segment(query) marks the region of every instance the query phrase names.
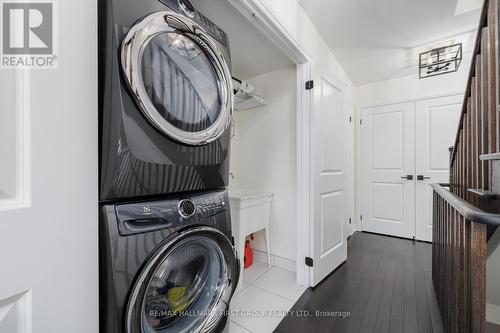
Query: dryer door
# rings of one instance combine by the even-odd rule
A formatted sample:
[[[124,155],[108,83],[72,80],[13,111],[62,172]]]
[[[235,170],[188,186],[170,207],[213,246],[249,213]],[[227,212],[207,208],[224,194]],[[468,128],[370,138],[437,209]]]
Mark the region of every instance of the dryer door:
[[[224,316],[238,279],[238,265],[233,246],[225,235],[218,230],[208,227],[197,227],[181,233],[176,237],[163,244],[149,259],[140,273],[131,291],[126,313],[126,333],[153,333],[160,332],[165,333],[212,332]]]
[[[162,133],[180,142],[191,145],[202,145],[214,141],[225,131],[231,121],[233,100],[231,75],[224,56],[214,39],[192,20],[175,12],[163,11],[154,13],[144,18],[129,31],[122,44],[121,62],[126,80],[139,107],[149,121]]]

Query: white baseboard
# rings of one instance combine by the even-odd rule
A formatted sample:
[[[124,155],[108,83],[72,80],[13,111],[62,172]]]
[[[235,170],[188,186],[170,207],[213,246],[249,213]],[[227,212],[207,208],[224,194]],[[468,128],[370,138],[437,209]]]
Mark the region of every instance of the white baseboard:
[[[486,306],[486,321],[497,325],[500,325],[500,306],[489,303],[487,303]]]
[[[271,254],[271,265],[282,268],[289,271],[294,272],[296,272],[296,261],[285,258],[275,255]],[[267,263],[267,253],[263,251],[257,250],[252,248],[254,261],[255,260],[256,261]]]

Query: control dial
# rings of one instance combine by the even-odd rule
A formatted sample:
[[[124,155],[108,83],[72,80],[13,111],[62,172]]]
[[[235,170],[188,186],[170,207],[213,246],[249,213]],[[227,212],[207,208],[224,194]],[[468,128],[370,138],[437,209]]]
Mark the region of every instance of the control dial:
[[[194,7],[190,2],[189,0],[178,0],[179,6],[184,13],[185,14],[189,17],[191,18],[195,17],[195,11]]]
[[[180,215],[184,218],[188,218],[193,216],[196,212],[196,206],[192,200],[188,199],[184,199],[179,201],[178,206],[178,210]]]

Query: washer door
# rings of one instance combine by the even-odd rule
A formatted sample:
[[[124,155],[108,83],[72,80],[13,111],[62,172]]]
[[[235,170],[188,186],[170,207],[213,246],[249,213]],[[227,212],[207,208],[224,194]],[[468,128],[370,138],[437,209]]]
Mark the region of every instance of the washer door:
[[[129,31],[122,44],[121,61],[124,74],[133,95],[141,110],[149,121],[162,133],[180,142],[191,145],[202,145],[216,140],[227,128],[231,121],[233,100],[231,75],[226,61],[215,40],[193,21],[185,16],[169,11],[155,12],[144,18]]]
[[[197,227],[186,231],[162,245],[151,257],[138,277],[130,294],[126,317],[126,333],[163,333],[212,332],[217,326],[224,315],[238,278],[238,267],[234,249],[226,236],[218,230],[207,227]]]

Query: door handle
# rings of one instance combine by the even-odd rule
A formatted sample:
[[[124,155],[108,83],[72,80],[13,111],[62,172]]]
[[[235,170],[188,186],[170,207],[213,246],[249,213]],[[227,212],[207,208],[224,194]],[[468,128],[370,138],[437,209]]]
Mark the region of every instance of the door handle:
[[[422,181],[427,179],[431,179],[431,177],[422,175],[417,175],[417,180]]]
[[[401,177],[401,179],[409,180],[413,180],[413,175],[409,175]]]

